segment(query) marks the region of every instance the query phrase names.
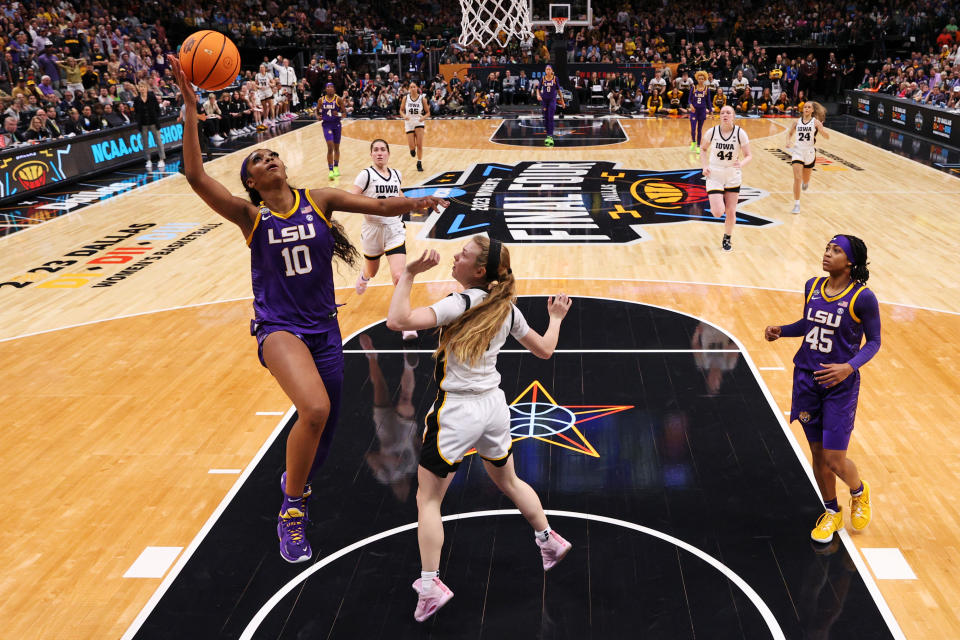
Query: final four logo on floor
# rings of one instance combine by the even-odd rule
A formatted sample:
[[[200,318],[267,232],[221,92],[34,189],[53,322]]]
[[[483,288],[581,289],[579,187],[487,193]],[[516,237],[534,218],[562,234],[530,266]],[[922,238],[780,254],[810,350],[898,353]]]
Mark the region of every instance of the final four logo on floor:
[[[722,224],[723,219],[711,216],[701,168],[671,171],[655,171],[621,168],[618,163],[594,161],[550,161],[509,164],[490,163],[476,164],[463,171],[450,171],[439,174],[419,185],[403,190],[408,197],[434,195],[448,199],[450,206],[429,216],[420,237],[450,240],[482,233],[509,243],[564,244],[630,244],[645,239],[640,227],[646,225],[691,222]],[[737,210],[737,224],[760,227],[776,222]],[[750,203],[768,195],[759,189],[741,186],[739,205]]]

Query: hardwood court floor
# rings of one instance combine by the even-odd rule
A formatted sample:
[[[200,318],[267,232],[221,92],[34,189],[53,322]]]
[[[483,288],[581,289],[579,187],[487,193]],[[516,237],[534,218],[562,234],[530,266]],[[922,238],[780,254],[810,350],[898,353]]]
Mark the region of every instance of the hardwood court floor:
[[[208,474],[209,468],[243,468],[272,430],[276,419],[254,415],[256,411],[283,411],[289,404],[257,359],[246,325],[251,313],[248,257],[237,231],[209,211],[179,175],[0,240],[0,280],[31,284],[0,289],[1,450],[2,561],[9,568],[0,579],[0,623],[12,637],[119,638],[159,583],[120,577],[145,546],[187,546],[232,484],[234,478]],[[804,280],[817,274],[823,245],[836,232],[855,233],[870,247],[871,285],[883,304],[884,347],[863,372],[862,398],[851,454],[875,489],[875,522],[854,540],[859,548],[899,547],[917,575],[917,581],[879,581],[879,587],[908,638],[959,637],[958,524],[954,504],[960,479],[960,450],[950,429],[958,408],[960,292],[951,272],[959,223],[952,214],[960,189],[956,179],[836,133],[820,147],[837,160],[815,173],[800,216],[791,216],[790,167],[771,150],[783,147],[783,121],[746,121],[756,160],[744,170],[744,183],[769,193],[743,209],[779,221],[775,226],[737,229],[734,254],[720,254],[718,227],[700,223],[648,227],[648,241],[629,246],[512,247],[521,293],[592,295],[641,301],[697,315],[736,334],[759,367],[784,367],[762,373],[781,409],[789,409],[793,340],[767,344],[759,338],[764,325],[797,319]],[[368,139],[386,136],[407,185],[445,170],[463,169],[470,163],[583,158],[618,161],[625,167],[667,170],[700,166],[685,150],[689,125],[679,121],[628,121],[629,142],[613,147],[564,150],[510,148],[488,142],[495,121],[438,121],[428,123],[425,173],[419,175],[403,144],[400,122],[354,122],[344,126],[342,186],[368,164]],[[298,186],[326,186],[320,127],[307,127],[270,142],[290,168],[291,181]],[[384,316],[392,287],[373,287],[360,299],[350,288],[357,274],[343,267],[337,275],[344,336]],[[108,287],[91,286],[128,266],[104,262],[102,272],[79,269],[90,258],[66,254],[142,247],[169,249],[165,256]],[[447,265],[427,275],[440,282],[417,286],[416,300],[428,303],[452,289]],[[208,171],[238,193],[239,153],[208,164]],[[437,247],[448,265],[459,244],[417,239],[418,225],[408,225],[409,253]],[[28,272],[52,261],[71,261],[61,272]],[[359,236],[359,218],[340,214],[352,238]],[[136,224],[155,224],[123,240],[118,233]]]

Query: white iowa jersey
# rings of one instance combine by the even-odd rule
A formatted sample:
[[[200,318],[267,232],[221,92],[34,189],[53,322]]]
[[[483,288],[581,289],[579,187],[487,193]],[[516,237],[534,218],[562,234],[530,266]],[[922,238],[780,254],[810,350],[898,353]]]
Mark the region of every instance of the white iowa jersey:
[[[733,130],[726,137],[722,136],[719,124],[704,134],[710,140],[709,157],[709,166],[714,167],[730,167],[740,159],[742,145],[747,144],[748,140],[746,135],[739,126],[734,125]]]
[[[272,95],[271,81],[273,77],[272,74],[265,74],[257,73],[255,77],[258,88],[262,95]]]
[[[799,149],[810,149],[814,147],[816,140],[816,135],[817,131],[816,127],[817,121],[813,116],[808,122],[804,122],[802,117],[797,121],[796,128],[796,138],[794,148]]]
[[[452,393],[477,394],[492,390],[500,386],[501,377],[496,368],[498,354],[510,334],[519,341],[529,332],[529,326],[519,309],[511,304],[511,311],[506,317],[501,327],[492,340],[487,350],[475,366],[471,367],[458,361],[453,354],[446,353],[438,360],[437,369],[438,386],[444,391]],[[461,293],[454,293],[430,306],[436,314],[438,326],[449,325],[468,309],[481,303],[488,296],[487,292],[479,289],[468,289]]]
[[[361,194],[368,197],[382,199],[390,197],[399,197],[403,196],[401,189],[401,174],[396,169],[388,169],[386,175],[380,173],[376,168],[371,166],[359,173],[355,180],[354,184],[361,189]],[[381,224],[403,224],[399,216],[378,216],[369,214],[364,216],[367,222]]]
[[[422,121],[424,112],[424,96],[422,92],[416,100],[412,100],[409,95],[405,98],[404,112],[403,117],[408,120],[413,121]]]

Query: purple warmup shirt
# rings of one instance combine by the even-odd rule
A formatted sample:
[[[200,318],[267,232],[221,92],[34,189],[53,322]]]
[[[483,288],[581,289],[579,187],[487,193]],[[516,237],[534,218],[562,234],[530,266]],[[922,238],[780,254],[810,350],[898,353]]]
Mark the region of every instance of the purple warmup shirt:
[[[827,277],[809,279],[805,286],[805,298],[804,315],[801,320],[782,327],[781,336],[786,337],[805,337],[794,359],[796,368],[813,371],[822,369],[821,364],[834,364],[849,363],[856,371],[878,352],[881,342],[881,326],[877,299],[871,290],[861,283],[853,282],[836,296],[828,297],[824,290]],[[861,349],[861,342],[865,334],[867,341]]]
[[[321,106],[322,122],[329,124],[341,124],[341,117],[339,114],[340,109],[337,103],[337,97],[335,96],[333,100],[329,101],[326,97],[322,97]]]
[[[338,328],[332,268],[334,241],[326,216],[310,199],[307,190],[297,189],[294,205],[290,211],[282,213],[273,212],[262,203],[253,231],[248,239],[251,255],[251,268],[255,315],[257,324],[289,330],[294,333],[320,333]]]
[[[689,93],[688,106],[699,114],[701,113],[705,114],[711,102],[709,94],[709,90],[699,91],[693,88]]]
[[[558,91],[559,87],[556,75],[552,80],[547,80],[545,76],[543,76],[539,89],[541,94],[542,104],[545,106],[554,105],[557,101]]]

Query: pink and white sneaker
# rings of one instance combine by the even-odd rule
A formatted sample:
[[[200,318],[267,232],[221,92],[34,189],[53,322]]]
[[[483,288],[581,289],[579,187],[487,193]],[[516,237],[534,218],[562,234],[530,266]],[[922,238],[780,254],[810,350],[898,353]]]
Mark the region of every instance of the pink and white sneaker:
[[[427,594],[421,593],[421,579],[417,578],[412,585],[413,589],[418,593],[419,597],[414,616],[416,621],[423,622],[433,615],[453,597],[454,593],[438,578],[434,578],[432,587]]]
[[[537,544],[540,548],[542,556],[544,570],[548,571],[565,557],[572,547],[572,544],[567,541],[551,529],[547,541],[542,541],[538,538],[535,538]]]
[[[417,331],[402,331],[402,341],[410,341],[415,340],[419,337]]]

